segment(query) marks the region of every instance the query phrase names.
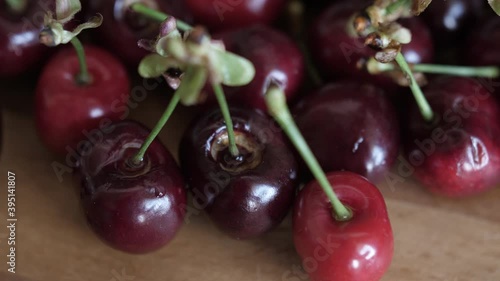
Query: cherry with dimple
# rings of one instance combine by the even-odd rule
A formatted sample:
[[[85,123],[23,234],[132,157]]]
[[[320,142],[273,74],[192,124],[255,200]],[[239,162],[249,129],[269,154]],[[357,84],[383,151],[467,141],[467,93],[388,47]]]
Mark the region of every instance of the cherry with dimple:
[[[311,182],[301,190],[295,203],[293,215],[293,234],[295,247],[303,262],[303,267],[313,281],[333,280],[344,281],[348,280],[365,281],[380,280],[390,265],[393,254],[394,243],[392,230],[384,200],[377,187],[361,176],[350,172],[335,172],[326,175],[339,199],[353,212],[352,218],[345,222],[335,220],[333,216],[330,202],[316,181]]]
[[[182,225],[185,212],[186,196],[183,179],[175,161],[172,156],[158,140],[152,142],[142,161],[137,165],[130,162],[131,158],[135,155],[150,132],[141,124],[131,121],[120,121],[106,128],[107,132],[100,142],[94,143],[91,147],[80,159],[80,165],[78,172],[81,178],[81,200],[87,221],[94,232],[106,243],[114,248],[125,252],[137,254],[151,252],[159,249],[170,242]]]
[[[281,133],[270,119],[263,114],[252,110],[232,108],[231,113],[234,124],[236,142],[239,152],[238,156],[232,156],[228,149],[227,135],[221,112],[217,110],[204,114],[189,127],[182,140],[180,150],[181,166],[194,198],[194,205],[204,209],[217,227],[230,236],[237,239],[247,239],[260,236],[276,227],[283,219],[291,208],[298,183],[297,174],[297,165],[294,154]]]
[[[500,126],[493,120],[500,120],[500,107],[492,95],[480,84],[470,78],[442,77],[431,82],[425,90],[426,97],[435,112],[435,119],[431,123],[424,121],[415,107],[411,106],[406,114],[407,125],[404,131],[404,155],[414,170],[414,176],[433,192],[440,195],[451,197],[463,197],[478,194],[494,187],[500,180],[498,173],[500,166]]]

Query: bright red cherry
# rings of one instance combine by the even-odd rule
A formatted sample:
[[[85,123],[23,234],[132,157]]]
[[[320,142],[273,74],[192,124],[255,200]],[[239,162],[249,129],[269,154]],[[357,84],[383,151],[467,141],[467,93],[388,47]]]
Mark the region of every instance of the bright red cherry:
[[[44,68],[39,79],[36,91],[36,106],[35,111],[38,134],[45,145],[54,152],[62,155],[66,154],[72,149],[81,149],[77,147],[81,140],[88,137],[89,131],[100,126],[102,121],[108,123],[112,120],[119,120],[125,113],[126,106],[130,92],[129,86],[130,82],[125,69],[121,62],[102,49],[90,46],[85,46],[85,53],[89,71],[92,78],[89,85],[79,85],[75,76],[81,71],[78,59],[74,49],[66,48],[62,50],[53,57]]]
[[[327,85],[301,100],[296,106],[293,112],[298,126],[320,164],[325,172],[343,170],[354,172],[366,177],[371,181],[376,182],[383,179],[394,163],[399,152],[400,137],[397,116],[389,98],[381,89],[367,84],[343,82]]]
[[[271,230],[279,224],[291,209],[298,185],[297,172],[297,163],[293,152],[278,126],[264,114],[253,110],[231,108],[231,114],[234,124],[236,140],[240,155],[234,158],[229,152],[228,145],[228,137],[222,115],[219,110],[214,111],[204,114],[189,127],[182,140],[180,150],[181,165],[190,189],[193,194],[193,206],[199,210],[205,210],[217,227],[230,236],[237,239],[247,239],[259,236]]]
[[[10,77],[18,75],[30,70],[37,65],[48,51],[50,49],[39,43],[39,33],[43,26],[44,15],[48,11],[53,10],[54,0],[42,0],[38,1],[28,1],[28,5],[24,12],[17,14],[9,10],[4,0],[0,4],[0,77]]]
[[[353,217],[348,221],[342,222],[335,220],[330,202],[318,183],[314,181],[308,184],[299,194],[294,206],[293,219],[293,229],[294,243],[297,251],[302,259],[303,267],[310,277],[311,281],[373,281],[380,280],[390,265],[393,254],[393,235],[384,200],[381,194],[375,186],[363,177],[350,172],[334,172],[327,175],[329,181],[341,202],[353,212]]]
[[[330,80],[335,80],[339,78],[350,79],[358,81],[362,81],[380,86],[387,90],[395,88],[395,84],[388,78],[382,75],[372,75],[365,71],[358,68],[357,63],[360,59],[372,57],[376,52],[370,48],[365,46],[362,39],[354,38],[349,35],[346,30],[348,21],[354,13],[361,10],[365,5],[359,1],[343,1],[334,4],[317,17],[310,28],[308,42],[311,53],[313,58],[324,76]],[[402,52],[409,63],[430,63],[433,59],[433,44],[430,32],[426,26],[418,17],[401,21],[401,24],[409,29],[412,33],[412,40],[409,44],[403,45]]]
[[[302,82],[304,74],[304,63],[302,54],[298,48],[291,39],[281,32],[269,27],[261,25],[252,26],[216,34],[213,37],[224,41],[226,49],[250,60],[253,64],[256,70],[255,78],[247,85],[240,87],[224,87],[225,93],[230,104],[240,106],[249,107],[262,110],[266,113],[267,109],[264,98],[265,92],[271,83],[275,83],[281,87],[290,102],[296,95]],[[215,97],[209,89],[209,103],[215,103]]]
[[[186,193],[180,171],[173,157],[159,141],[155,140],[148,149],[140,166],[130,166],[129,161],[137,152],[150,132],[143,125],[130,121],[122,121],[107,127],[103,139],[99,142],[94,143],[87,152],[83,154],[80,160],[79,173],[82,179],[81,194],[81,199],[87,220],[94,232],[105,242],[116,249],[131,253],[144,253],[156,250],[170,242],[182,225],[186,206]]]
[[[125,62],[129,65],[136,67],[142,58],[150,52],[143,49],[138,46],[138,41],[142,39],[155,39],[159,31],[159,23],[133,12],[126,8],[126,4],[131,1],[125,0],[87,0],[91,2],[91,8],[92,15],[98,12],[102,14],[105,20],[103,21],[102,26],[97,29],[97,33],[99,38],[107,48],[117,55]],[[170,0],[151,0],[147,1],[140,1],[144,4],[150,7],[161,11],[189,22],[190,18],[187,14],[184,5],[184,1]]]
[[[404,135],[405,155],[414,170],[414,176],[432,191],[438,194],[450,197],[462,197],[476,194],[492,188],[496,184],[500,182],[500,125],[500,107],[494,98],[484,87],[472,79],[451,77],[445,77],[432,81],[425,90],[425,95],[436,116],[436,120],[432,123],[425,122],[421,116],[416,106],[411,106],[407,111],[407,129]]]
[[[224,0],[187,0],[186,3],[191,13],[193,14],[195,22],[206,26],[213,30],[230,29],[247,26],[254,24],[269,24],[276,19],[280,12],[284,10],[286,2],[285,0],[232,0],[228,1]]]

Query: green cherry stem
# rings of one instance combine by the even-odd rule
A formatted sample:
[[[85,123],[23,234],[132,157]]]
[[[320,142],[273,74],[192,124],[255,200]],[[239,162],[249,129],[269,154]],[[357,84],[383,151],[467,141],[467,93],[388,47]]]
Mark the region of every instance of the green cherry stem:
[[[335,193],[326,176],[298,128],[292,116],[286,103],[286,98],[282,90],[278,87],[274,85],[271,85],[266,93],[265,98],[269,113],[274,118],[284,131],[297,149],[323,190],[331,202],[336,220],[341,221],[346,221],[352,218],[352,212],[342,204]]]
[[[174,94],[165,111],[149,135],[144,142],[135,156],[131,160],[131,164],[138,166],[143,160],[145,154],[147,150],[154,140],[158,135],[165,125],[171,116],[178,104],[181,98],[180,91],[176,91]]]
[[[135,12],[150,18],[156,21],[161,22],[165,21],[169,16],[169,15],[151,8],[141,3],[133,3],[130,8]],[[185,31],[191,30],[193,26],[191,26],[185,22],[178,19],[176,19],[177,26],[180,30]]]
[[[415,72],[419,72],[431,74],[444,74],[458,76],[471,77],[475,77],[496,78],[500,76],[500,69],[494,66],[478,67],[457,66],[445,65],[423,64],[414,64],[410,66]]]
[[[409,86],[413,94],[422,115],[425,120],[429,122],[433,120],[434,114],[432,110],[421,89],[417,83],[415,79],[411,69],[401,52],[399,52],[396,57],[396,61],[409,80]]]
[[[26,9],[28,2],[27,0],[6,0],[6,2],[11,11],[13,11],[16,13],[21,13]]]
[[[220,108],[225,122],[228,134],[229,146],[229,150],[232,156],[238,156],[239,152],[238,148],[236,144],[234,131],[232,119],[229,111],[229,107],[226,99],[221,85],[216,83],[217,84],[213,84],[213,89]]]
[[[385,9],[385,14],[388,15],[392,14],[393,13],[398,9],[401,7],[406,6],[410,6],[412,1],[410,0],[398,0],[388,5]]]
[[[449,65],[427,64],[409,64],[411,70],[415,72],[425,73],[430,74],[439,74],[456,76],[469,77],[473,77],[496,78],[500,77],[500,68],[495,66],[482,66],[478,67]],[[369,72],[373,74],[379,74],[384,72],[393,71],[399,69],[394,64],[390,63],[381,63],[374,60],[370,60],[367,64],[371,65],[367,67]]]
[[[80,67],[80,71],[76,78],[78,83],[82,85],[86,85],[90,83],[91,82],[91,78],[89,73],[87,64],[86,60],[85,51],[83,46],[80,40],[76,37],[75,37],[70,41],[72,45],[73,45],[78,57]]]

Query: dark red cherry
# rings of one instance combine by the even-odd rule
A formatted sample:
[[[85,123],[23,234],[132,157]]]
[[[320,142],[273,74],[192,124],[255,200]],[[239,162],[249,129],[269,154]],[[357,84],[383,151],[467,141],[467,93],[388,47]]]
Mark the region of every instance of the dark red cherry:
[[[37,65],[47,53],[49,48],[39,43],[39,31],[43,28],[44,20],[44,16],[48,11],[52,11],[54,6],[54,0],[41,0],[37,1],[28,1],[28,5],[23,13],[17,14],[9,10],[4,0],[0,4],[0,77],[10,77],[15,76],[30,70]]]
[[[234,157],[228,152],[228,137],[221,113],[217,110],[204,114],[194,123],[189,128],[182,140],[180,150],[181,165],[190,189],[193,194],[193,205],[198,211],[205,210],[217,227],[230,236],[237,239],[247,239],[256,237],[270,231],[280,223],[291,208],[298,183],[297,176],[297,164],[293,151],[275,123],[262,113],[251,110],[231,108],[231,114],[233,119],[237,145],[240,152],[240,156]]]
[[[393,165],[399,152],[399,128],[397,116],[389,98],[381,89],[367,84],[343,82],[327,85],[303,99],[298,103],[293,112],[298,126],[320,164],[325,172],[343,170],[351,171],[366,177],[373,182],[380,181]]]
[[[293,227],[294,243],[297,251],[301,257],[303,267],[310,277],[310,281],[371,281],[380,280],[391,264],[393,253],[393,235],[384,200],[377,187],[359,175],[349,172],[335,172],[327,175],[329,181],[341,202],[352,210],[354,216],[349,221],[341,222],[335,220],[332,213],[332,206],[324,192],[316,181],[309,183],[299,194],[294,206],[293,217]]]
[[[479,26],[478,26],[471,32],[467,41],[467,45],[465,45],[465,54],[468,65],[495,65],[500,67],[500,17],[493,17]]]
[[[131,253],[144,253],[156,250],[169,243],[182,225],[185,212],[186,201],[186,193],[180,171],[172,156],[159,140],[155,140],[148,149],[142,163],[138,166],[130,165],[129,160],[135,155],[150,132],[145,127],[138,123],[130,121],[122,121],[106,127],[102,140],[91,145],[81,158],[79,172],[82,180],[81,193],[81,199],[86,218],[93,231],[106,243],[119,250]]]
[[[476,20],[480,19],[484,5],[487,1],[467,0],[441,0],[439,1],[433,1],[421,15],[432,31],[434,39],[441,44],[449,46],[459,44],[466,31],[470,30]],[[478,30],[473,31],[477,32]]]
[[[101,42],[111,51],[120,57],[126,64],[136,67],[142,58],[150,52],[139,47],[137,43],[142,39],[155,39],[159,31],[159,23],[126,9],[127,0],[91,0],[92,15],[97,12],[101,13],[105,19],[102,26],[97,29],[97,34]],[[142,2],[152,8],[157,9],[183,20],[189,21],[183,1],[171,0],[142,0]]]
[[[421,116],[416,106],[411,106],[407,111],[407,118],[406,131],[404,135],[405,156],[415,177],[432,191],[438,194],[451,197],[463,197],[479,193],[491,188],[500,181],[500,124],[500,107],[488,91],[481,85],[472,79],[462,78],[444,77],[431,82],[425,90],[426,97],[436,116],[436,120],[432,123],[425,122]]]
[[[354,13],[361,10],[365,5],[359,1],[344,1],[334,4],[317,17],[310,27],[308,42],[311,53],[323,76],[330,80],[341,78],[367,82],[392,90],[395,88],[395,84],[388,78],[382,75],[374,76],[363,70],[359,70],[357,64],[360,59],[372,57],[376,52],[370,48],[365,46],[362,39],[354,38],[349,35],[346,30],[348,21]],[[412,39],[411,43],[404,45],[402,51],[408,62],[413,63],[430,63],[433,59],[433,44],[430,32],[426,26],[418,17],[410,19],[402,20],[401,24],[409,29],[412,33]]]
[[[224,91],[229,102],[234,105],[249,107],[262,110],[266,113],[267,109],[264,98],[265,93],[270,83],[275,83],[282,87],[288,100],[292,100],[295,97],[302,82],[304,73],[304,63],[302,54],[298,48],[291,39],[281,32],[270,27],[262,25],[256,25],[247,27],[221,33],[215,34],[214,38],[222,40],[228,50],[246,58],[252,62],[256,70],[255,78],[247,85],[240,87],[224,87]],[[210,103],[215,103],[215,98],[210,89],[208,97]]]
[[[230,29],[242,27],[254,24],[269,24],[276,19],[280,12],[284,10],[286,2],[285,0],[197,0],[186,0],[186,3],[194,17],[195,22],[206,26],[213,30]]]
[[[41,73],[36,90],[35,115],[38,134],[45,145],[54,152],[61,155],[66,154],[73,149],[79,150],[78,145],[80,140],[87,138],[91,130],[100,126],[103,122],[108,123],[112,120],[117,120],[127,113],[126,107],[130,91],[129,87],[130,83],[124,65],[109,53],[97,47],[85,46],[86,58],[90,74],[92,78],[89,85],[79,85],[76,78],[81,69],[75,50],[71,48],[65,48],[51,58]]]

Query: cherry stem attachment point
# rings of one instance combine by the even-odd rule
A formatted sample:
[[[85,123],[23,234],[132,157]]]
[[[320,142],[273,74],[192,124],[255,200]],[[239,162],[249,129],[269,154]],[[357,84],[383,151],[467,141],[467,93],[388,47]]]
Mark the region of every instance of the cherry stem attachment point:
[[[135,156],[131,160],[131,164],[139,166],[142,161],[147,150],[154,140],[159,134],[171,116],[177,106],[179,102],[181,97],[179,91],[176,91],[174,94],[165,111],[149,135],[144,142]]]
[[[21,13],[26,9],[28,2],[27,0],[6,0],[7,5],[10,9],[16,13]]]
[[[432,110],[421,89],[415,79],[411,69],[401,52],[399,52],[396,57],[396,61],[402,70],[409,80],[409,86],[418,105],[421,113],[424,119],[429,122],[433,120],[434,114]]]
[[[213,89],[220,108],[222,114],[225,122],[228,135],[229,145],[229,150],[232,156],[238,156],[239,152],[238,148],[236,144],[233,124],[230,113],[228,104],[224,94],[223,89],[221,85],[216,83],[217,84],[213,84]]]
[[[330,201],[332,205],[336,221],[346,221],[352,218],[353,215],[351,211],[339,200],[320,165],[312,152],[297,126],[292,116],[286,103],[286,98],[283,90],[275,85],[271,85],[267,91],[265,98],[269,113],[282,128],[301,155],[304,160]]]
[[[77,54],[79,62],[80,67],[80,71],[76,78],[79,85],[86,85],[90,83],[91,81],[91,77],[89,73],[87,64],[86,60],[85,51],[83,46],[80,40],[76,37],[75,37],[70,41],[74,48]]]
[[[166,19],[170,16],[162,12],[151,8],[141,3],[135,3],[130,6],[131,10],[142,15],[159,22],[162,22],[166,20]],[[176,23],[178,28],[182,31],[188,31],[192,29],[193,27],[185,22],[178,19],[176,19]]]

